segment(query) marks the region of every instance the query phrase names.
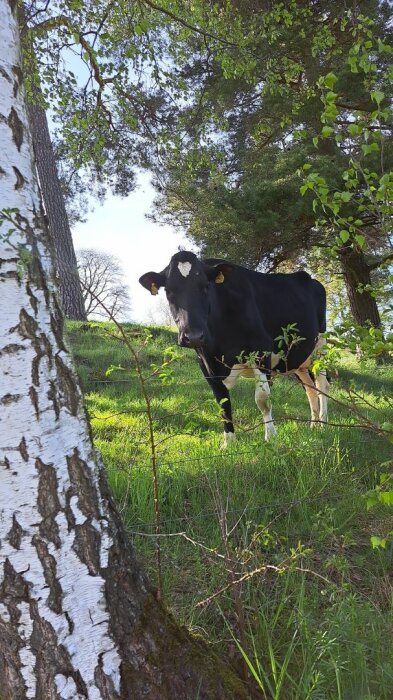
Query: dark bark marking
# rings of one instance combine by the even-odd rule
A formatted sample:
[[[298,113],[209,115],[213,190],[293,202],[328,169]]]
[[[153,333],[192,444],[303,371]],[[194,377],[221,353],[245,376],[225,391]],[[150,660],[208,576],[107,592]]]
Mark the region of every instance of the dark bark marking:
[[[39,418],[39,410],[38,395],[36,389],[32,386],[31,386],[28,392],[35,411],[36,417],[37,418]]]
[[[56,295],[53,295],[52,300],[53,311],[51,314],[51,329],[56,339],[57,344],[60,350],[67,352],[67,349],[64,343],[64,315],[59,305],[58,300]]]
[[[29,456],[27,448],[26,441],[24,437],[22,437],[22,439],[18,447],[20,453],[24,461],[27,462],[29,458]]]
[[[10,8],[11,8],[11,11],[14,15],[16,9],[18,5],[18,0],[8,0]]]
[[[58,695],[54,679],[57,674],[62,674],[66,677],[71,677],[74,681],[77,689],[77,693],[84,697],[88,697],[87,689],[79,671],[74,669],[73,665],[68,652],[64,646],[60,644],[57,636],[49,622],[40,616],[37,602],[32,600],[31,604],[32,616],[34,620],[33,631],[31,637],[31,648],[36,658],[35,675],[37,685],[36,690],[36,698],[41,700],[58,700]]]
[[[13,166],[12,165],[16,178],[16,182],[14,186],[14,190],[18,190],[22,188],[26,182],[26,180],[17,167]]]
[[[29,297],[30,303],[33,310],[35,314],[37,314],[38,308],[38,302],[30,287],[29,283],[27,283],[26,286],[26,291]]]
[[[95,681],[97,686],[100,690],[103,698],[111,698],[111,700],[122,700],[122,697],[118,695],[115,689],[111,678],[106,675],[103,670],[103,658],[104,654],[103,653],[99,655],[98,666],[95,670]]]
[[[20,67],[21,66],[13,66],[13,72],[15,77],[14,81],[13,88],[14,97],[16,97],[19,90],[19,88],[22,84],[23,80],[23,73]]]
[[[40,533],[43,538],[54,543],[57,548],[60,548],[61,542],[59,535],[59,528],[55,519],[57,514],[61,509],[57,491],[58,487],[58,482],[56,472],[52,465],[44,463],[37,457],[35,465],[39,475],[37,505],[42,518],[39,528]]]
[[[22,538],[23,530],[21,526],[17,520],[15,513],[13,515],[13,524],[11,529],[8,534],[8,539],[11,545],[14,549],[19,550],[20,548]]]
[[[8,559],[4,563],[4,578],[0,587],[0,599],[7,607],[10,618],[9,622],[0,621],[0,669],[1,689],[0,694],[1,700],[13,700],[25,698],[26,691],[24,678],[21,673],[21,662],[18,651],[22,647],[18,627],[20,612],[16,606],[22,601],[28,601],[28,587],[22,576],[15,571]]]
[[[86,521],[85,523],[79,525],[75,525],[75,538],[73,548],[78,557],[86,566],[90,575],[97,576],[100,572],[100,550],[101,538],[100,534],[90,522]]]
[[[45,579],[49,589],[49,594],[47,600],[48,605],[55,613],[62,614],[62,604],[63,594],[61,586],[57,578],[57,566],[55,558],[49,552],[47,542],[37,535],[34,535],[32,542],[35,547],[42,566]]]
[[[52,353],[52,349],[48,339],[45,334],[41,333],[33,342],[34,350],[35,348],[36,355],[32,362],[32,381],[34,385],[39,386],[39,366],[40,362],[43,357],[48,357],[51,367]]]
[[[9,82],[12,82],[11,76],[8,74],[4,68],[0,67],[0,75],[4,78]]]
[[[59,403],[57,399],[57,391],[55,385],[51,380],[49,383],[50,387],[48,390],[47,395],[48,399],[52,402],[54,413],[55,411],[56,420],[60,419],[59,418],[60,412],[60,408]]]
[[[57,354],[55,357],[55,362],[57,370],[57,375],[62,393],[63,393],[65,403],[73,416],[77,415],[79,403],[79,394],[73,371],[66,365]]]
[[[0,168],[0,176],[2,176],[6,175],[6,171],[1,167]]]
[[[0,465],[5,467],[6,469],[10,469],[10,464],[9,459],[5,456],[3,461],[0,461]]]
[[[42,240],[48,252],[50,251],[50,244],[45,235],[46,230],[43,226],[43,217],[38,215],[34,206],[33,211],[33,227],[31,227],[29,221],[24,217],[19,214],[16,217],[18,224],[23,230],[26,236],[28,246],[30,246],[30,258],[28,266],[29,270],[29,278],[44,294],[46,304],[50,306],[50,297],[46,280],[46,276],[44,273],[41,262],[41,256],[37,244],[37,240]]]
[[[34,385],[39,386],[39,367],[40,361],[43,356],[43,352],[40,352],[33,358],[32,363],[32,381]]]
[[[75,450],[72,456],[67,456],[68,471],[73,488],[68,491],[67,496],[69,499],[73,495],[78,495],[78,506],[86,518],[95,518],[100,521],[101,516],[98,502],[96,489],[92,479],[91,473],[86,464],[79,456],[78,450]]]
[[[65,611],[64,614],[67,621],[70,635],[73,633],[75,625],[68,612],[69,611]]]
[[[22,574],[16,572],[9,559],[7,558],[4,565],[4,577],[0,587],[0,600],[7,605],[10,616],[12,622],[18,622],[20,618],[20,611],[17,606],[22,601],[28,601],[29,599],[28,583],[24,579]]]
[[[0,280],[14,279],[17,280],[18,284],[20,283],[20,279],[18,273],[15,271],[8,271],[8,272],[0,274]],[[10,260],[6,261],[10,263],[16,261],[17,263],[17,259],[14,260],[10,259]]]
[[[24,133],[23,124],[14,108],[12,106],[7,122],[12,132],[14,142],[17,147],[18,151],[20,151],[23,140]]]
[[[10,405],[10,404],[18,402],[22,397],[22,395],[18,394],[14,395],[10,394],[5,394],[0,400],[0,404],[5,405]]]
[[[26,350],[24,346],[19,344],[12,343],[2,348],[0,355],[11,354],[16,353],[22,350]]]
[[[16,329],[10,329],[11,332],[17,329],[22,337],[31,340],[35,339],[38,327],[38,325],[34,318],[27,313],[25,309],[22,309],[19,316],[20,322],[16,328]]]

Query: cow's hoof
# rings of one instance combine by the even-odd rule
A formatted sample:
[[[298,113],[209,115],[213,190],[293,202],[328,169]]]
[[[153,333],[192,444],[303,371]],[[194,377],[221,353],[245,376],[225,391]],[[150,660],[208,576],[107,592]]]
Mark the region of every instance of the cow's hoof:
[[[227,432],[229,433],[224,433],[224,436],[223,441],[221,447],[222,449],[226,449],[229,445],[235,441],[236,441],[236,436],[234,432]]]
[[[265,441],[268,441],[275,437],[277,433],[277,431],[274,425],[275,424],[270,423],[265,425]]]
[[[317,419],[310,421],[310,427],[314,429],[319,429],[323,427],[323,423],[318,419]]]

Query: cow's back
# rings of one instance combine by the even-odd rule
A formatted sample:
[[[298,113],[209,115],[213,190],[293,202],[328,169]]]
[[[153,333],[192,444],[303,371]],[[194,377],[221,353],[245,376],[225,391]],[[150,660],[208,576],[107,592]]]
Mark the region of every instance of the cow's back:
[[[233,270],[226,278],[225,284],[215,285],[215,296],[213,308],[215,335],[220,347],[216,346],[215,352],[228,348],[230,342],[232,355],[241,352],[265,351],[278,353],[281,349],[278,338],[283,335],[283,329],[294,328],[288,332],[293,341],[296,337],[304,339],[294,344],[281,369],[295,369],[312,353],[318,335],[326,330],[326,296],[324,286],[305,272],[263,274],[231,263]],[[220,261],[209,258],[208,263],[215,264]]]

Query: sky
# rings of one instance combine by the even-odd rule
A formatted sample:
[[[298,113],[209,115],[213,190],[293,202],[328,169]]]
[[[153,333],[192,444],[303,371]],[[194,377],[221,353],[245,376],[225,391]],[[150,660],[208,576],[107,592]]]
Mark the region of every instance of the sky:
[[[137,188],[126,199],[109,195],[104,203],[94,202],[94,211],[89,212],[85,223],[79,222],[73,226],[72,232],[75,249],[92,248],[109,253],[117,257],[124,271],[125,280],[129,287],[132,304],[131,319],[137,322],[150,321],[149,312],[157,307],[157,297],[150,295],[148,291],[139,284],[138,280],[141,275],[151,270],[159,272],[167,265],[171,257],[178,249],[179,245],[189,249],[191,245],[180,232],[174,230],[168,225],[161,226],[147,219],[146,214],[150,211],[154,195],[154,190],[150,182],[150,175],[144,172],[139,175]],[[164,290],[160,290],[160,295],[165,296]]]

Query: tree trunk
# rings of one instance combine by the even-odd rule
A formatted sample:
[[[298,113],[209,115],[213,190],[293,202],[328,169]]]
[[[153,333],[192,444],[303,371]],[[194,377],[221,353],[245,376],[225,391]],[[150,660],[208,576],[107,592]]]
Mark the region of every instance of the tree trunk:
[[[370,270],[366,262],[365,257],[362,251],[355,247],[347,246],[340,248],[339,255],[340,264],[343,274],[348,296],[351,312],[355,323],[362,326],[369,325],[379,328],[381,327],[381,321],[379,312],[376,301],[369,291],[358,291],[358,286],[366,287],[372,284],[370,274]]]
[[[40,187],[50,235],[53,240],[60,294],[65,315],[69,319],[85,321],[87,318],[84,305],[77,267],[77,262],[70,228],[59,178],[45,110],[41,106],[42,96],[38,87],[33,81],[32,92],[33,101],[27,101],[27,107],[33,141],[33,146]]]
[[[0,0],[0,169],[3,225],[0,229],[0,277],[2,300],[0,315],[0,376],[4,378],[0,390],[0,459],[0,679],[2,700],[59,700],[118,700],[137,699],[246,698],[242,685],[204,645],[192,639],[184,629],[180,629],[156,599],[152,588],[138,565],[107,489],[104,473],[92,444],[78,384],[63,337],[63,317],[58,305],[50,245],[39,201],[21,79],[19,42],[15,1]]]

